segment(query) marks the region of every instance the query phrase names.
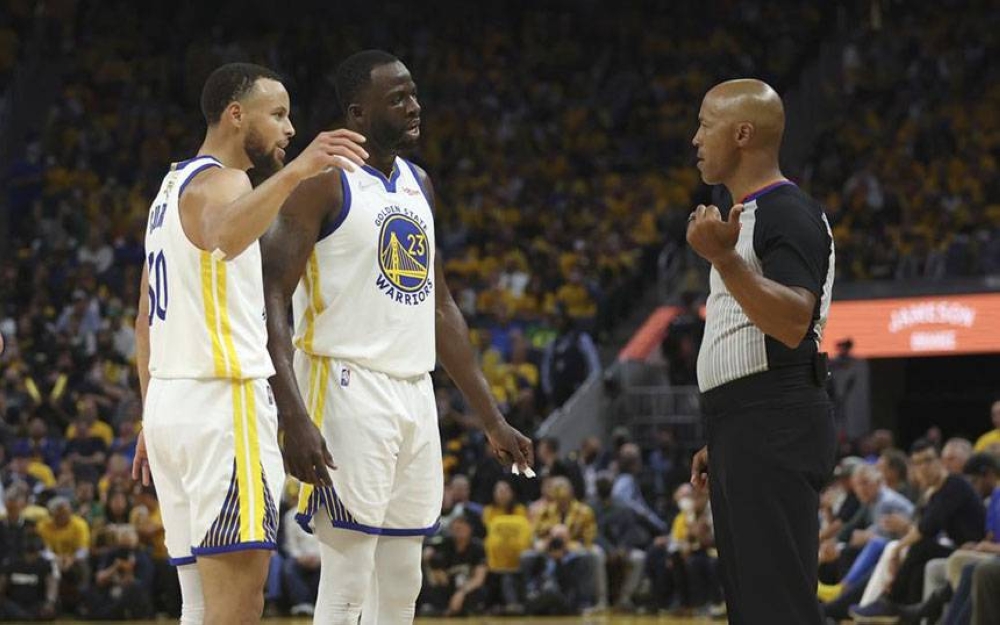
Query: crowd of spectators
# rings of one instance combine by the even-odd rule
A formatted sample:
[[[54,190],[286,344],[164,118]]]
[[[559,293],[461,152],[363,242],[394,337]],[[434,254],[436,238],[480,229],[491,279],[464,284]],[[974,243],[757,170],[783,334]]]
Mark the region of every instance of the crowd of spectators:
[[[1000,104],[1000,70],[991,61],[1000,50],[1000,12],[993,3],[979,0],[952,0],[933,6],[910,3],[882,3],[878,19],[861,22],[841,45],[842,73],[830,82],[827,96],[837,103],[839,115],[828,121],[825,132],[816,143],[806,175],[814,195],[825,204],[837,246],[837,280],[938,279],[1000,274],[1000,122],[994,112]]]
[[[438,194],[437,229],[451,289],[469,321],[493,392],[510,421],[527,432],[601,367],[597,347],[648,285],[663,241],[679,238],[698,182],[689,144],[701,95],[717,80],[752,73],[783,89],[808,63],[829,16],[810,2],[778,6],[724,0],[665,9],[652,2],[618,11],[611,29],[595,3],[582,3],[575,12],[454,4],[436,20],[414,23],[399,3],[339,11],[316,3],[314,20],[272,15],[271,6],[136,6],[123,1],[58,4],[62,85],[41,133],[32,137],[3,176],[10,230],[0,257],[0,330],[8,347],[0,357],[0,561],[0,617],[68,613],[104,619],[176,614],[179,593],[166,554],[154,490],[134,486],[129,471],[142,410],[134,368],[134,323],[148,203],[169,163],[191,156],[204,128],[196,104],[201,81],[218,63],[256,60],[288,75],[299,145],[338,117],[330,76],[339,58],[373,44],[393,50],[409,65],[420,87],[425,131],[416,159],[433,175]],[[718,612],[710,509],[704,496],[683,486],[687,462],[666,430],[651,450],[630,444],[624,435],[560,455],[556,441],[539,442],[540,481],[503,476],[456,391],[444,377],[435,374],[447,483],[441,534],[428,543],[422,611],[446,613],[485,611],[573,612],[606,607]],[[842,94],[880,133],[853,130],[825,139],[807,183],[823,191],[837,235],[842,278],[959,275],[926,267],[963,267],[966,274],[993,270],[998,217],[990,206],[997,132],[988,110],[997,93],[961,106],[990,74],[985,60],[997,42],[987,20],[974,24],[959,11],[939,22],[913,8],[901,42],[859,37],[844,60],[853,72]],[[269,608],[307,613],[314,598],[319,561],[313,538],[283,522],[281,556],[274,559],[268,587]],[[0,9],[0,86],[17,64],[33,3],[11,2]],[[873,58],[906,59],[924,28],[935,43],[898,70],[913,83],[898,94]],[[953,232],[944,246],[961,264],[909,260],[919,234]],[[888,272],[867,256],[887,250],[897,255]],[[919,87],[930,80],[951,85],[939,96]],[[930,62],[941,49],[956,50],[948,62]],[[690,365],[690,345],[670,346]],[[856,173],[859,154],[872,155]],[[941,25],[959,20],[964,31]]]
[[[921,619],[953,625],[984,624],[1000,620],[1000,512],[1000,400],[990,408],[993,428],[972,441],[958,436],[942,442],[940,428],[932,428],[911,446],[908,454],[894,447],[893,435],[886,431],[876,431],[854,450],[859,454],[842,458],[821,501],[820,585],[816,592],[828,617],[837,620],[853,617],[857,623],[878,622],[919,623]]]

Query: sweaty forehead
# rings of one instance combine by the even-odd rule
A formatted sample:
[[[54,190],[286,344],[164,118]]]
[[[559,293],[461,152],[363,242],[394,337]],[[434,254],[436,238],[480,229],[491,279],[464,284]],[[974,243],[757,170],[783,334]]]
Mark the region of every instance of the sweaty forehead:
[[[384,64],[374,68],[371,73],[371,86],[375,92],[383,93],[399,87],[412,83],[411,75],[405,65],[398,61],[396,62]]]

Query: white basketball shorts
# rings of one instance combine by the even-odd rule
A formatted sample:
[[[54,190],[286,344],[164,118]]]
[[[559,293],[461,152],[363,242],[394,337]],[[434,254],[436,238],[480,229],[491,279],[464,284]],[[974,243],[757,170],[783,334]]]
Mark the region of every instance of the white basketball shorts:
[[[376,535],[397,536],[422,536],[434,533],[440,515],[443,495],[443,470],[437,412],[432,382],[428,374],[409,379],[399,379],[349,363],[296,351],[294,364],[298,383],[311,417],[322,432],[338,469],[329,471],[333,488],[315,488],[305,484],[300,492],[298,520],[309,531],[326,516],[335,527]]]
[[[265,379],[237,380],[151,379],[148,387],[144,417],[144,431],[150,466],[165,529],[165,540],[172,564],[179,565],[194,563],[196,557],[252,549],[275,549],[278,526],[278,506],[284,481],[284,469],[278,442],[277,413],[268,383]]]

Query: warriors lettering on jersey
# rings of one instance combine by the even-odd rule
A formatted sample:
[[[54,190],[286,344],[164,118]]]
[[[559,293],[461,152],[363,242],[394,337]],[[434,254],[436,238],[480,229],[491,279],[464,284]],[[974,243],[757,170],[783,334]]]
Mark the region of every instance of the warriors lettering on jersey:
[[[430,264],[431,258],[427,222],[419,215],[410,209],[393,205],[378,211],[374,223],[379,230],[378,257],[380,273],[376,277],[376,286],[385,296],[398,303],[410,306],[419,305],[432,296],[433,284],[429,277],[431,269]]]

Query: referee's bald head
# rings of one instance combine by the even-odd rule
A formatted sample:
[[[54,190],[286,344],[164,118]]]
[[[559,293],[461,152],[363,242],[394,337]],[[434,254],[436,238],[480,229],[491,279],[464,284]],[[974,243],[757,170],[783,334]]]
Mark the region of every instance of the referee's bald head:
[[[699,128],[691,143],[697,148],[698,165],[703,181],[709,184],[725,184],[743,170],[758,171],[769,169],[777,171],[779,151],[784,129],[784,108],[780,97],[775,90],[762,81],[754,79],[737,79],[718,84],[705,95],[699,113]]]
[[[758,144],[757,147],[778,149],[784,132],[785,119],[783,103],[777,92],[765,82],[755,79],[737,79],[721,83],[712,88],[705,97],[706,105],[711,99],[711,104],[724,118],[734,123],[746,123],[752,127],[751,141]]]

